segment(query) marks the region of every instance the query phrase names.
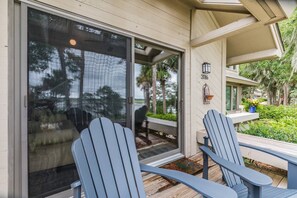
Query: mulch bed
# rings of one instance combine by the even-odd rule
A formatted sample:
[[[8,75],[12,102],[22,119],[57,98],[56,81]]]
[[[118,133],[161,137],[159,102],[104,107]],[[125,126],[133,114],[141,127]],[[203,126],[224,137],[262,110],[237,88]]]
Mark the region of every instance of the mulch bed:
[[[186,158],[182,158],[169,164],[164,165],[162,168],[164,168],[168,169],[181,171],[192,175],[197,173],[203,169],[203,166],[196,162],[190,159]]]
[[[203,168],[203,166],[196,162],[190,159],[186,158],[181,158],[183,159],[180,159],[171,163],[165,165],[160,168],[175,170],[187,173],[192,175],[197,174],[201,172]],[[159,191],[162,191],[175,185],[179,183],[174,180],[168,179],[164,177],[171,185],[165,186],[164,187],[159,189]]]

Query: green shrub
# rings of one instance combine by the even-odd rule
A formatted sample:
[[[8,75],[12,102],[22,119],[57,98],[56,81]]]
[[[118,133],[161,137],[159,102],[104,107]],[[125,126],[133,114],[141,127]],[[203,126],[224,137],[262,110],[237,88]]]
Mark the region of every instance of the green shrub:
[[[150,112],[148,112],[147,115],[149,117],[160,119],[164,120],[173,121],[177,121],[177,115],[175,114],[154,114]]]
[[[240,132],[247,134],[268,138],[288,142],[297,143],[297,106],[262,106],[257,106],[257,111],[260,115],[260,120],[250,122],[246,125],[242,126]]]
[[[278,120],[268,119],[264,119],[256,121],[250,122],[246,128],[240,131],[243,133],[262,137],[278,140],[288,142],[297,143],[297,117],[293,118],[294,117],[283,117]]]
[[[290,117],[297,118],[297,106],[275,106],[269,105],[271,106],[262,106],[262,107],[257,109],[257,111],[260,115],[260,119],[273,119],[278,120],[285,117]]]

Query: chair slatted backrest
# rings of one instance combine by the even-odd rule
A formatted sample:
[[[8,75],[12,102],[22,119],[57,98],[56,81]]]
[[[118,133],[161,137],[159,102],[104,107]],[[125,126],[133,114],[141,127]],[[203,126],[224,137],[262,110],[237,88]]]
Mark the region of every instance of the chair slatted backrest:
[[[215,110],[209,110],[203,119],[203,122],[215,153],[219,156],[229,161],[240,165],[245,166],[243,160],[239,146],[235,129],[232,120],[224,115],[220,113]],[[222,169],[223,174],[228,186],[232,187],[238,184],[241,184],[242,182],[240,178],[229,171],[223,168]]]
[[[98,118],[91,121],[89,128],[82,131],[80,137],[72,144],[72,151],[79,175],[86,197],[90,198],[101,197],[145,197],[145,193],[141,175],[133,133],[130,129],[124,128],[118,124],[113,124],[108,118]]]

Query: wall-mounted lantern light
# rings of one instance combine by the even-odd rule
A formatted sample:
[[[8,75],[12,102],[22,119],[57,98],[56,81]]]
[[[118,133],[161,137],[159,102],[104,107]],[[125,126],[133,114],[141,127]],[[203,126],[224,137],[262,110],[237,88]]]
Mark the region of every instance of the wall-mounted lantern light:
[[[202,76],[201,74],[202,79],[208,79],[208,75],[206,75],[211,73],[211,64],[207,62],[204,62],[202,65]]]
[[[205,74],[209,74],[211,71],[211,64],[207,62],[204,62],[202,65],[202,73]]]

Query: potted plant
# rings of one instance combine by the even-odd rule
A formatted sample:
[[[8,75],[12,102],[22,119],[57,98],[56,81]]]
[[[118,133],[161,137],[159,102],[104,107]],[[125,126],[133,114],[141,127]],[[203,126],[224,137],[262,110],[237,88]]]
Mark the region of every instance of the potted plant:
[[[259,100],[257,99],[247,99],[247,101],[249,108],[249,112],[251,113],[255,113],[256,112],[256,108],[259,104]]]

